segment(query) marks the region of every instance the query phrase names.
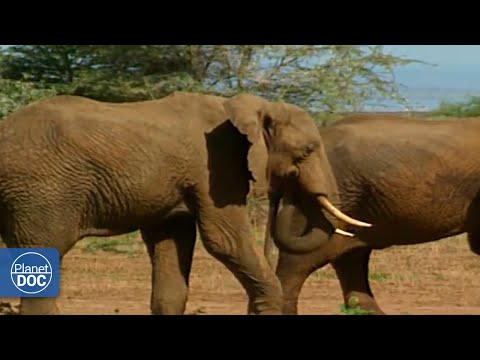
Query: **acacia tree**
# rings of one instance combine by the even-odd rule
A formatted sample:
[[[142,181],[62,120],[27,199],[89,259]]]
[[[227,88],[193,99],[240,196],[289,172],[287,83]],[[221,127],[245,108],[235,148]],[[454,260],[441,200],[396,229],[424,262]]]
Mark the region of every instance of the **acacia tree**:
[[[244,91],[255,93],[270,99],[290,101],[315,113],[334,114],[341,112],[362,110],[367,103],[377,101],[392,100],[407,106],[407,100],[401,96],[394,72],[397,67],[410,64],[419,60],[394,56],[385,53],[382,46],[308,45],[266,45],[226,46],[191,46],[192,62],[197,73],[196,79],[202,82],[202,86],[206,91],[226,95],[231,95]]]
[[[331,114],[347,111],[359,111],[367,103],[375,100],[392,99],[400,103],[405,103],[398,90],[394,75],[396,67],[409,64],[417,60],[398,57],[384,53],[382,46],[365,45],[361,46],[339,45],[24,45],[11,47],[4,51],[0,60],[0,76],[4,79],[26,83],[33,89],[47,89],[56,93],[74,94],[107,101],[131,101],[160,98],[176,90],[196,91],[228,96],[241,92],[249,92],[274,100],[283,100],[295,103],[314,113]],[[5,92],[0,91],[0,97],[5,97]]]
[[[165,96],[168,91],[163,91],[157,86],[165,77],[173,78],[175,73],[183,70],[185,61],[179,46],[107,45],[25,45],[13,46],[4,51],[0,74],[3,78],[25,82],[29,82],[40,88],[54,89],[56,93],[81,95],[99,100],[118,102],[141,100]]]
[[[27,105],[32,102],[47,97],[55,95],[55,91],[48,89],[39,89],[30,83],[1,79],[0,77],[0,120],[1,120],[10,113],[23,106]]]
[[[81,67],[85,65],[85,58],[81,56],[81,47],[73,45],[24,45],[20,46],[11,46],[3,52],[1,76],[11,80],[19,80],[27,82],[46,84],[69,84],[73,82],[76,73]]]

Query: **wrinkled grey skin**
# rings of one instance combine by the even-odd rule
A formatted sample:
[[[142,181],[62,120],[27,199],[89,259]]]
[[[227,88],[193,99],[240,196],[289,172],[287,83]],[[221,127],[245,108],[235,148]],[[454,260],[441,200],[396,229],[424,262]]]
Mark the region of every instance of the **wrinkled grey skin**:
[[[325,228],[322,214],[299,203],[295,195],[286,196],[284,206],[279,212],[275,234],[275,241],[280,250],[276,272],[282,284],[285,301],[283,311],[287,314],[296,314],[299,294],[306,278],[313,272],[331,262],[342,288],[345,304],[351,305],[350,301],[356,298],[362,308],[376,314],[384,314],[376,302],[369,285],[368,274],[369,257],[373,249],[383,249],[391,246],[415,244],[434,241],[466,232],[471,250],[480,255],[480,119],[428,121],[394,116],[369,116],[365,115],[346,118],[320,131],[331,167],[337,181],[342,212],[374,224],[371,228],[346,228],[357,235],[353,238],[330,234],[329,228]],[[270,256],[271,244],[266,244],[265,252]]]
[[[272,103],[255,96],[244,94],[228,99],[200,94],[175,93],[163,99],[135,103],[109,104],[78,97],[61,96],[31,104],[13,114],[0,125],[0,234],[8,247],[56,247],[63,257],[80,239],[90,236],[111,236],[140,230],[152,261],[152,287],[151,308],[153,314],[182,314],[185,309],[191,263],[197,228],[207,251],[224,264],[238,279],[249,296],[249,314],[279,314],[281,310],[281,286],[273,271],[255,245],[251,236],[246,203],[250,180],[259,180],[268,173],[279,185],[288,174],[285,149],[302,156],[306,139],[314,144],[309,162],[315,177],[301,178],[303,186],[329,197],[335,197],[336,186],[324,155],[320,135],[315,133],[313,120],[300,108],[285,103]],[[21,314],[52,314],[60,312],[54,299],[39,298],[21,298]],[[306,178],[316,179],[313,183],[305,183]],[[269,184],[270,193],[276,188]]]

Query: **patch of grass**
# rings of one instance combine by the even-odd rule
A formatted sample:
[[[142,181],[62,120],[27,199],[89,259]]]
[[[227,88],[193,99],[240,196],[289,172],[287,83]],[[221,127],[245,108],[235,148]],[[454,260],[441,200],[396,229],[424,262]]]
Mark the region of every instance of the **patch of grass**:
[[[375,272],[369,274],[369,279],[375,281],[385,281],[389,279],[390,279],[390,275],[385,273],[377,272],[379,273]]]
[[[436,280],[443,281],[447,280],[447,279],[443,274],[436,272],[432,273],[432,274],[435,278]]]
[[[89,238],[84,240],[84,245],[79,247],[85,252],[93,252],[102,251],[120,254],[124,254],[131,255],[136,252],[135,247],[135,242],[136,232],[134,233],[130,233],[122,236],[109,238],[105,237],[101,237],[99,238],[95,237]]]
[[[343,304],[340,307],[340,311],[346,315],[369,315],[372,313],[359,307],[356,307],[352,308],[348,307]]]
[[[349,299],[348,307],[344,304],[340,304],[340,311],[346,315],[369,315],[373,313],[372,311],[365,310],[358,306],[358,298],[354,297],[353,297]]]
[[[331,272],[324,271],[323,269],[319,270],[318,270],[313,273],[312,274],[313,277],[317,279],[336,279],[336,277],[335,273]]]

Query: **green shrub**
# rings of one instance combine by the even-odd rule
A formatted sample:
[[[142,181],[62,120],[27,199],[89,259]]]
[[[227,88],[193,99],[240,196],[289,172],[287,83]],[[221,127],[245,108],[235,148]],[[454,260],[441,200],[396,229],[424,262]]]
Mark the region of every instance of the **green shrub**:
[[[480,96],[470,96],[469,99],[463,102],[454,103],[442,101],[438,108],[432,111],[431,115],[435,116],[458,117],[471,117],[480,116]]]
[[[4,119],[8,115],[17,109],[30,103],[35,101],[55,95],[56,91],[53,89],[44,89],[36,88],[33,83],[18,81],[4,79],[0,79],[0,120]]]

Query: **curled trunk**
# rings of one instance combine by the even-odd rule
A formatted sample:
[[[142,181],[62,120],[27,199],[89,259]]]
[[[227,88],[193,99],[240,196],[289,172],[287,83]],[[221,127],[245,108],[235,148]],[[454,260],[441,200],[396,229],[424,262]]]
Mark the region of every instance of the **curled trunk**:
[[[297,210],[293,204],[286,204],[279,213],[276,218],[275,235],[274,234],[275,244],[282,250],[291,253],[295,253],[299,254],[312,252],[318,249],[327,243],[331,235],[332,234],[318,228],[310,226],[307,218]]]
[[[280,203],[280,195],[276,194],[269,193],[269,209],[266,227],[265,233],[264,246],[264,254],[271,268],[274,269],[274,260],[272,257],[272,252],[274,247],[274,243],[273,238],[274,236],[279,205]]]

